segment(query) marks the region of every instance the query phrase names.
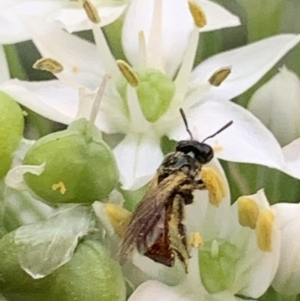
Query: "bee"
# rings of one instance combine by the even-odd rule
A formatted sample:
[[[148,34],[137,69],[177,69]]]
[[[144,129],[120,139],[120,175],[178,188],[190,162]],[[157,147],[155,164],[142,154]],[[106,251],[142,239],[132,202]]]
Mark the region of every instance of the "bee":
[[[169,267],[173,267],[177,257],[183,264],[186,271],[189,257],[190,259],[185,227],[183,223],[184,217],[184,208],[193,202],[193,192],[197,189],[201,190],[206,189],[204,184],[200,176],[200,172],[203,165],[211,161],[214,155],[212,147],[205,143],[206,140],[213,137],[231,125],[232,121],[229,122],[215,133],[205,139],[201,142],[194,140],[192,134],[189,129],[185,115],[181,108],[180,112],[190,139],[188,140],[179,141],[176,146],[175,151],[167,155],[158,169],[155,177],[150,183],[149,187],[144,197],[133,212],[122,242],[119,254],[120,263],[123,264],[129,259],[135,247],[139,253],[157,262]]]

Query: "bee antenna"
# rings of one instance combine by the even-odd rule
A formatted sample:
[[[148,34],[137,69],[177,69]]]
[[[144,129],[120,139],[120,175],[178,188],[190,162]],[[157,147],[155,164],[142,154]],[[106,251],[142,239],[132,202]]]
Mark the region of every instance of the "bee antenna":
[[[186,130],[190,136],[191,140],[193,140],[193,137],[191,131],[189,129],[186,117],[184,112],[182,108],[180,108],[180,113],[184,122],[186,129]]]
[[[202,142],[203,143],[207,140],[211,138],[212,138],[217,135],[221,132],[226,129],[233,124],[233,121],[232,120],[230,121],[221,128],[216,132],[213,134],[205,138]]]

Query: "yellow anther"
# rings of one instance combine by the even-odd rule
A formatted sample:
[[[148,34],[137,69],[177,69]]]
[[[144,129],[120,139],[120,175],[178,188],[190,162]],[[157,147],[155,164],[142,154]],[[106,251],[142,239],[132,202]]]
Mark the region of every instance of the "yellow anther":
[[[118,205],[114,204],[105,204],[105,210],[114,229],[117,235],[121,237],[124,237],[127,228],[131,215],[131,213],[122,207]]]
[[[228,77],[231,72],[231,67],[224,67],[214,72],[214,73],[209,79],[209,83],[214,86],[220,86],[223,81]]]
[[[83,7],[90,21],[96,24],[99,24],[101,20],[97,9],[89,0],[83,0]]]
[[[52,185],[52,190],[57,191],[55,190],[59,189],[59,192],[63,195],[65,194],[67,190],[64,183],[61,181],[57,183]]]
[[[200,233],[198,232],[195,232],[191,233],[191,234],[189,238],[189,244],[191,247],[198,248],[202,246],[203,244],[203,239]]]
[[[219,206],[226,194],[226,189],[225,184],[221,176],[214,168],[205,166],[201,168],[201,178],[209,192],[209,200],[211,204],[215,206]]]
[[[260,211],[257,221],[256,228],[256,234],[258,247],[264,252],[271,252],[272,250],[272,239],[274,220],[275,217],[273,212],[269,209],[264,209],[266,210]]]
[[[190,11],[192,16],[194,20],[195,25],[199,28],[205,27],[204,26],[207,24],[207,20],[204,12],[200,6],[196,3],[194,1],[190,1],[188,2]]]
[[[63,65],[54,59],[50,58],[43,58],[38,60],[34,63],[33,68],[40,70],[47,71],[52,73],[55,74],[59,73],[63,71]]]
[[[23,109],[22,114],[25,118],[26,117],[28,116],[28,112],[24,110]]]
[[[124,61],[122,60],[117,60],[117,64],[120,70],[127,81],[132,87],[137,87],[139,83],[138,77],[136,73],[134,71],[132,67]]]
[[[238,211],[239,223],[244,227],[248,227],[252,229],[256,228],[257,221],[259,214],[259,207],[257,203],[252,199],[248,197],[241,197],[237,200],[238,204]]]

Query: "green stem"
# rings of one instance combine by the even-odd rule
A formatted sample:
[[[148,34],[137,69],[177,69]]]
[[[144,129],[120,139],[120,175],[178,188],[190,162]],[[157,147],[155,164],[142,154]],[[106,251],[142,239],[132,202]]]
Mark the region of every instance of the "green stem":
[[[277,300],[278,301],[294,301],[296,298],[296,296],[292,295],[293,296],[289,296],[279,295],[278,293]]]
[[[21,61],[17,50],[15,45],[4,45],[4,49],[9,67],[10,75],[13,78],[17,78],[23,80],[27,80],[28,78],[27,74],[23,66]]]
[[[280,33],[283,12],[284,4],[284,0],[237,0],[238,3],[246,10],[247,16],[248,38],[251,42],[259,40],[265,37]]]

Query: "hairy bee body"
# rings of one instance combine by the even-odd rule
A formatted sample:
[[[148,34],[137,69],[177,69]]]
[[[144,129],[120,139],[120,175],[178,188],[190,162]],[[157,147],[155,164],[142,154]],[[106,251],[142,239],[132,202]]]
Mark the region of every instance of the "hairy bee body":
[[[167,155],[158,169],[156,175],[150,184],[146,194],[133,213],[129,222],[121,247],[119,255],[121,263],[126,263],[135,247],[142,254],[157,262],[170,267],[174,265],[176,257],[182,262],[187,273],[187,267],[189,256],[189,247],[187,242],[185,225],[183,224],[185,206],[193,202],[193,192],[197,189],[205,189],[205,185],[201,179],[200,174],[202,166],[211,161],[214,155],[213,148],[204,142],[218,134],[231,125],[232,121],[229,122],[211,136],[209,136],[201,142],[194,140],[188,126],[183,110],[179,109],[181,114],[187,131],[192,139],[179,141],[174,152]]]
[[[139,252],[155,261],[170,267],[174,265],[176,257],[187,267],[187,263],[189,256],[189,249],[187,243],[185,227],[183,223],[184,217],[184,206],[193,203],[193,191],[196,189],[204,189],[204,185],[200,178],[200,172],[202,164],[191,155],[178,151],[166,156],[164,160],[159,168],[155,177],[151,182],[148,190],[145,196],[134,211],[128,226],[120,251],[120,258],[121,262],[125,262],[130,256],[130,255],[135,246]]]

